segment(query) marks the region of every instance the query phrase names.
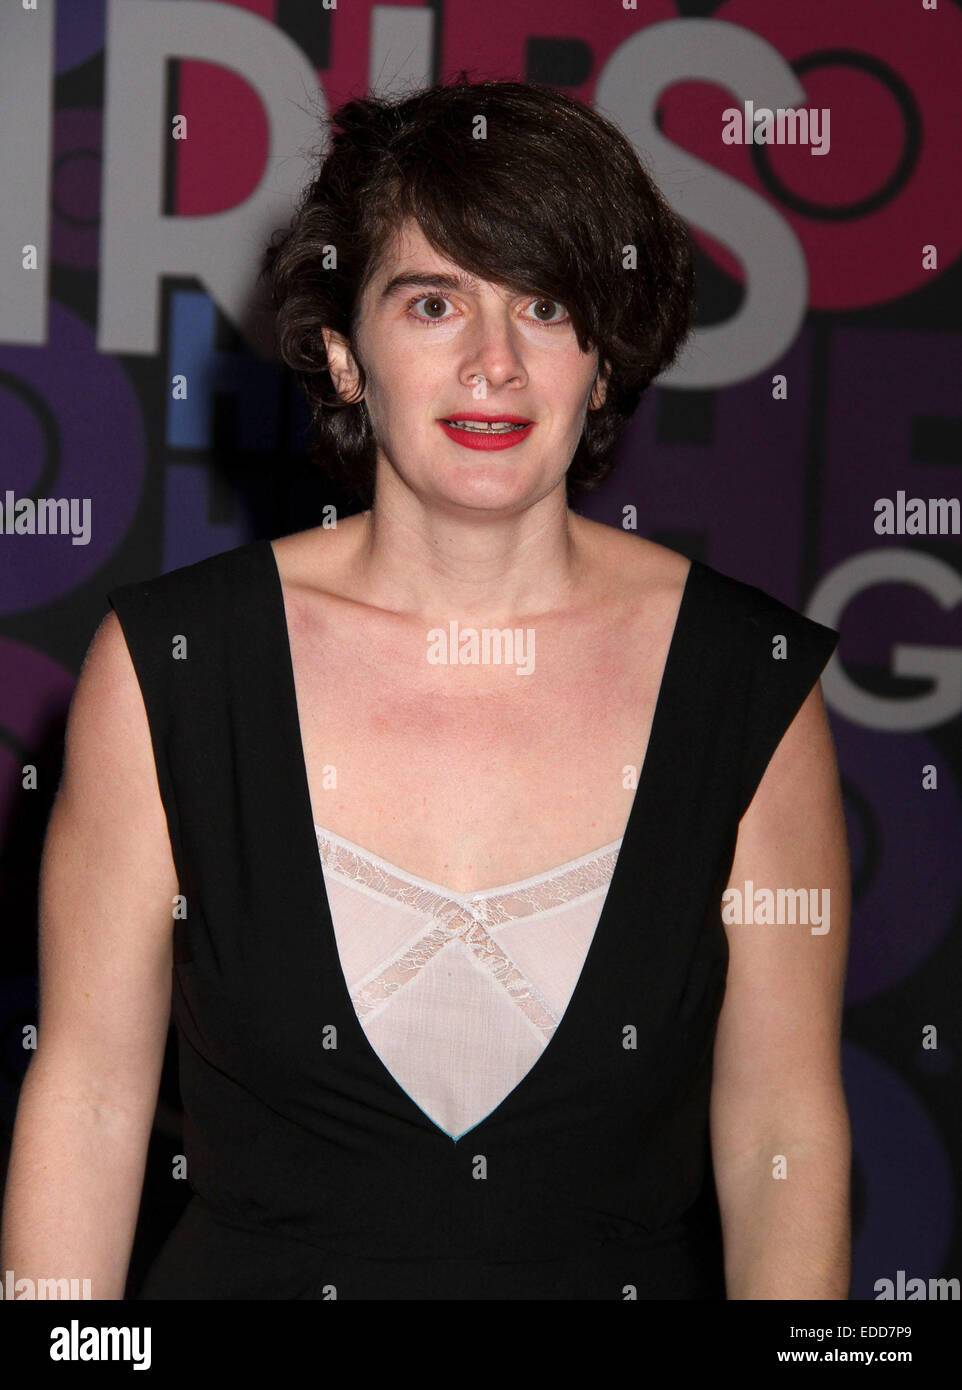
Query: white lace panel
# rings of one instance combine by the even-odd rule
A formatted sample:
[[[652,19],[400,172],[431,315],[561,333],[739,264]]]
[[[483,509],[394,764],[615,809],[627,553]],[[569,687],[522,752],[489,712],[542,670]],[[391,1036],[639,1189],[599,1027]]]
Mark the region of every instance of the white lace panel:
[[[398,1084],[436,1125],[456,1139],[480,1122],[516,1087],[544,1050],[568,1005],[596,929],[622,840],[530,879],[465,895],[411,875],[330,831],[315,826],[341,967],[358,1018],[371,1046]]]

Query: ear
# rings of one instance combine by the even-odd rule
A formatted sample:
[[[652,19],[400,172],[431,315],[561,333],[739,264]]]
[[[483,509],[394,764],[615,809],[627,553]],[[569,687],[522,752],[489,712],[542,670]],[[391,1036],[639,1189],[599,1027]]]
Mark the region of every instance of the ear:
[[[606,363],[599,370],[589,400],[588,410],[596,410],[603,405],[607,396],[607,385],[610,374],[610,364]]]
[[[353,398],[357,392],[359,381],[357,365],[346,339],[342,335],[327,327],[323,327],[321,331],[325,346],[330,374],[337,393],[347,403],[354,403]]]

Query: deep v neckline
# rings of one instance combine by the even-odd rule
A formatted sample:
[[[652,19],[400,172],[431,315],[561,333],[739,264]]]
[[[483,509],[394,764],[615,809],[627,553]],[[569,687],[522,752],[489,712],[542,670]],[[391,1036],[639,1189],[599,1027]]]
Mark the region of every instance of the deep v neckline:
[[[292,797],[301,807],[290,832],[298,846],[305,845],[305,873],[310,874],[323,932],[322,947],[329,960],[336,990],[358,1047],[365,1050],[377,1072],[394,1095],[408,1105],[415,1120],[452,1145],[483,1130],[519,1101],[536,1076],[540,1078],[557,1058],[586,1000],[610,933],[613,904],[618,901],[628,869],[626,851],[633,852],[651,780],[652,755],[665,728],[668,716],[668,695],[688,628],[694,590],[693,577],[704,568],[695,558],[690,561],[657,692],[647,744],[621,843],[598,919],[580,971],[553,1035],[526,1073],[489,1113],[455,1138],[436,1123],[403,1088],[371,1044],[354,1007],[339,955],[325,876],[318,848],[294,674],[292,649],[280,570],[269,538],[257,543],[264,559],[280,652],[278,678],[281,687],[276,705],[278,736],[291,738],[291,748],[284,747],[285,767],[288,755],[298,783]]]

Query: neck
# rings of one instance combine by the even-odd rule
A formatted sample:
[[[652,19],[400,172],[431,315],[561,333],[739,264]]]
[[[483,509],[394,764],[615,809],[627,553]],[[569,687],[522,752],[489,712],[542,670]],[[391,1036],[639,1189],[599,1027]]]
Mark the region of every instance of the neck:
[[[442,511],[426,507],[409,493],[402,498],[392,491],[379,495],[373,508],[363,514],[352,566],[355,580],[367,603],[432,621],[454,617],[477,626],[503,627],[521,618],[563,610],[583,594],[588,564],[588,523],[567,508],[563,484],[538,502],[508,516],[456,508]]]

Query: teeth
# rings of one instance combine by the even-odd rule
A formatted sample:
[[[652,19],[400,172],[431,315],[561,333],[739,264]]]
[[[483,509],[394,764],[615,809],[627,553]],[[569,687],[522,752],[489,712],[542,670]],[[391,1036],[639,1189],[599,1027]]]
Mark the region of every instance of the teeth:
[[[463,429],[468,431],[501,433],[515,431],[525,428],[527,426],[500,422],[492,423],[486,423],[471,421],[447,421],[447,423],[458,429]]]

